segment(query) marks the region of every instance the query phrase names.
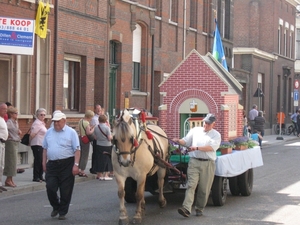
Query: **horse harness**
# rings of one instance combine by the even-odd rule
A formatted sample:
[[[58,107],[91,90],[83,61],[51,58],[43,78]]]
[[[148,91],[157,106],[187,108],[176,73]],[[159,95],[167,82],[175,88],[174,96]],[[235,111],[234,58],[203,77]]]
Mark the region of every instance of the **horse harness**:
[[[164,154],[162,150],[162,148],[160,144],[155,136],[154,135],[152,140],[147,140],[143,138],[139,138],[139,141],[137,145],[135,142],[136,141],[134,137],[131,137],[131,141],[132,145],[131,150],[129,151],[120,152],[117,146],[117,142],[114,138],[113,141],[113,146],[115,146],[114,150],[117,155],[119,156],[125,154],[133,155],[131,166],[133,166],[136,158],[136,153],[143,141],[148,147],[148,149],[154,159],[154,163],[148,174],[148,175],[152,173],[156,166],[163,167],[165,168],[165,163],[163,162]],[[145,128],[140,127],[137,137],[139,137],[142,131],[145,132]],[[148,142],[148,141],[152,141],[153,145],[153,149],[151,146]],[[119,158],[118,156],[118,161],[120,166],[122,166]],[[134,125],[136,126],[135,122]]]

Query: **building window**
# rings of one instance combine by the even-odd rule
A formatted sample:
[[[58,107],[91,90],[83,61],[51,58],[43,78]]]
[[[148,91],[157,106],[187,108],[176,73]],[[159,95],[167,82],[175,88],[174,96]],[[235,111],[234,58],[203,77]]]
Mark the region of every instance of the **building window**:
[[[63,88],[63,109],[66,110],[77,111],[79,110],[79,106],[80,80],[80,59],[76,57],[70,59],[65,57],[64,63],[64,67]]]
[[[203,32],[208,33],[209,33],[208,20],[209,22],[210,18],[208,11],[209,13],[209,7],[210,5],[208,0],[203,0],[203,19],[202,17],[203,21]]]
[[[296,45],[296,59],[300,59],[300,28],[297,28],[296,43],[297,47]]]
[[[197,5],[198,1],[196,0],[190,0],[190,27],[193,28],[197,29],[197,7],[198,9]],[[206,11],[206,9],[203,10]]]
[[[289,48],[289,56],[290,58],[294,58],[293,53],[292,55],[293,51],[293,41],[294,43],[293,39],[294,33],[292,32],[290,32]]]
[[[224,38],[228,39],[229,41],[230,37],[230,23],[231,25],[230,21],[231,9],[230,11],[231,7],[231,0],[225,0],[225,13],[224,30]]]
[[[178,0],[170,0],[170,21],[177,23],[178,21]]]
[[[281,54],[281,24],[278,28],[278,54]]]
[[[158,17],[162,17],[162,0],[156,0],[156,7],[155,5],[156,10],[155,15]]]
[[[259,73],[258,74],[258,87],[262,92],[263,94],[263,80],[264,78],[263,74]],[[258,92],[258,108],[260,109],[264,109],[264,107],[262,99],[263,99],[260,92],[259,94]]]
[[[283,39],[284,45],[284,56],[287,56],[287,33],[286,35],[287,31],[285,28],[284,33]]]
[[[142,34],[142,30],[141,26],[137,24],[136,27],[136,28],[133,32],[133,52],[132,56],[133,66],[132,85],[132,89],[135,90],[139,90],[140,88],[140,84],[141,66],[141,54]]]

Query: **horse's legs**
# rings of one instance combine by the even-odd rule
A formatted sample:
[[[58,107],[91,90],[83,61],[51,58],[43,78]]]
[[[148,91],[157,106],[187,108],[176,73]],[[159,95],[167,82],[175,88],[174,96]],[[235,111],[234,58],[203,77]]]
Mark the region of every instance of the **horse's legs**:
[[[144,195],[145,188],[146,174],[145,176],[141,176],[143,177],[142,180],[138,180],[137,183],[136,198],[137,204],[136,209],[136,213],[134,217],[133,218],[133,223],[136,224],[140,224],[142,221],[142,216],[144,212],[145,208],[145,204]]]
[[[163,192],[164,182],[164,178],[166,173],[166,169],[164,168],[159,168],[157,172],[158,180],[159,199],[159,206],[162,208],[166,206],[167,202],[165,198],[164,197]]]
[[[125,202],[124,197],[125,197],[125,193],[124,189],[125,183],[126,178],[119,176],[116,172],[115,175],[116,181],[118,185],[118,195],[120,202],[120,208],[119,221],[119,225],[125,225],[129,224],[129,221],[126,208],[125,206]]]

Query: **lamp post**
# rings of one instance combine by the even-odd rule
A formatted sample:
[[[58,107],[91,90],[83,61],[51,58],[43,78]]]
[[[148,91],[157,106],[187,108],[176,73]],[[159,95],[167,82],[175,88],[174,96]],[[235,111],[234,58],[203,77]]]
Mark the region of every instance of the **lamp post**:
[[[277,113],[278,116],[279,114],[279,134],[280,136],[275,139],[278,140],[283,140],[282,133],[281,135],[282,129],[282,124],[284,124],[284,120],[285,116],[282,116],[287,114],[286,104],[287,100],[286,95],[287,97],[287,81],[288,77],[291,73],[291,68],[287,66],[284,66],[282,67],[283,71],[283,77],[284,81],[283,92],[283,108],[282,112]]]

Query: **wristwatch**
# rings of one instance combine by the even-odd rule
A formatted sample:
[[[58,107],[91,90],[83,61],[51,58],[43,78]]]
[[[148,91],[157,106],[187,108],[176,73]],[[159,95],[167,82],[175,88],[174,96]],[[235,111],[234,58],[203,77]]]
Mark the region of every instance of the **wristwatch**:
[[[79,166],[79,163],[74,163],[75,166]]]

